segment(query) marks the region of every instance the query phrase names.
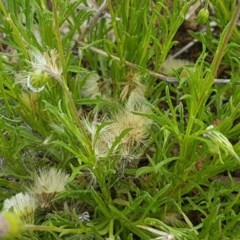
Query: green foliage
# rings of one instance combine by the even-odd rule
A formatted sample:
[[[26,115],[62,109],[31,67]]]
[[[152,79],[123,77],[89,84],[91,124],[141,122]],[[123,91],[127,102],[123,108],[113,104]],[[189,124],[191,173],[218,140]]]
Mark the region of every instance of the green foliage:
[[[159,73],[162,65],[178,44],[176,36],[184,25],[186,16],[196,1],[167,0],[155,1],[150,0],[96,1],[91,6],[90,1],[42,0],[7,0],[0,2],[0,179],[0,206],[4,209],[5,200],[21,192],[30,192],[37,175],[43,169],[57,168],[68,174],[65,191],[43,192],[44,199],[50,198],[47,206],[36,207],[34,224],[26,223],[21,239],[180,239],[240,239],[239,207],[239,175],[240,135],[239,46],[240,31],[234,24],[235,9],[240,9],[236,1],[207,1],[200,8],[210,13],[201,23],[205,27],[189,34],[203,44],[198,58],[191,67],[183,67],[184,76],[178,68],[173,73],[178,82],[171,83],[157,79],[155,72]],[[214,84],[220,68],[227,69],[226,73],[231,80],[223,84]],[[106,9],[97,17],[100,5],[107,2]],[[57,177],[52,179],[50,186],[58,186]],[[217,34],[211,29],[213,21],[217,26]],[[15,211],[13,207],[8,211]]]

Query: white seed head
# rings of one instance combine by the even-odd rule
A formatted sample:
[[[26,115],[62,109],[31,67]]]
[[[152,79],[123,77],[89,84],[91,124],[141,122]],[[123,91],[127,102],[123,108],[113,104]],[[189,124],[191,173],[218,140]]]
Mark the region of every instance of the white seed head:
[[[126,104],[126,109],[130,111],[136,111],[136,108],[144,104],[145,104],[146,100],[144,94],[145,96],[145,92],[146,88],[145,85],[141,83],[141,79],[139,74],[134,73],[134,74],[129,73],[127,77],[127,81],[120,95],[120,99],[123,100],[127,99]]]
[[[83,87],[82,91],[82,95],[85,97],[87,97],[94,98],[101,95],[98,82],[100,78],[97,74],[94,73],[90,75],[86,81],[86,82]]]
[[[146,99],[144,95],[145,93],[145,89],[146,89],[145,85],[144,85],[139,82],[136,87],[136,88],[131,91],[128,99],[126,103],[126,109],[130,111],[136,111],[137,109],[138,108],[146,103]]]
[[[53,167],[49,169],[44,169],[40,171],[39,176],[37,176],[31,189],[41,207],[48,207],[50,203],[54,196],[61,192],[65,191],[65,187],[69,178],[69,175],[65,173],[60,170],[57,170],[57,169]]]
[[[174,74],[174,70],[175,71],[185,66],[189,65],[193,65],[190,61],[183,59],[177,59],[169,57],[169,58],[165,60],[161,67],[161,72],[166,75],[169,76],[175,75]],[[186,72],[182,70],[181,75],[186,75]]]
[[[151,124],[151,120],[143,116],[135,114],[127,110],[121,112],[115,117],[115,121],[116,121],[112,126],[113,131],[114,131],[119,135],[123,130],[128,129],[132,129],[126,135],[124,138],[123,142],[130,143],[128,144],[135,143],[139,143],[143,142],[146,138],[148,134],[147,127]]]
[[[121,157],[132,156],[135,149],[139,147],[147,139],[148,133],[148,128],[151,124],[151,120],[143,116],[135,114],[127,110],[123,110],[115,116],[112,122],[104,127],[101,131],[95,145],[95,149],[97,150],[97,154],[100,154],[100,156],[105,156],[112,147],[117,137],[118,137],[122,134],[124,130],[129,130],[122,138],[115,148],[121,147],[123,156]]]
[[[10,198],[5,200],[3,204],[3,211],[12,211],[20,217],[25,223],[32,224],[34,221],[34,214],[37,207],[36,201],[33,195],[32,195],[28,193],[23,193],[21,192]]]

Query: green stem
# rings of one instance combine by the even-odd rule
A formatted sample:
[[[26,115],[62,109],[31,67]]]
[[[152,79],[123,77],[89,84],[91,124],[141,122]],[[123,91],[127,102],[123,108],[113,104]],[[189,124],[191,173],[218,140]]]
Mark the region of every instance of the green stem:
[[[66,101],[67,101],[67,106],[69,107],[70,113],[74,121],[84,138],[84,142],[82,142],[83,146],[85,149],[89,157],[93,155],[92,145],[89,139],[83,124],[78,115],[78,114],[74,101],[72,97],[72,93],[70,91],[68,87],[63,81],[59,81],[59,82],[61,85],[64,92],[64,95],[67,97],[63,99]]]
[[[211,67],[210,65],[211,72],[206,76],[205,81],[207,84],[203,85],[203,89],[201,94],[198,100],[197,108],[193,109],[187,128],[186,132],[186,136],[191,134],[192,127],[194,123],[194,120],[201,107],[206,99],[206,97],[209,93],[209,91],[214,81],[214,78],[217,74],[218,69],[227,47],[227,45],[232,34],[237,21],[239,19],[240,13],[240,0],[238,0],[237,7],[229,23],[224,30],[220,39],[219,42],[217,49],[212,62]]]
[[[36,225],[25,225],[25,230],[30,231],[45,231],[58,232],[60,233],[64,231],[66,229],[63,229],[58,227],[52,226]]]
[[[232,34],[237,21],[238,21],[240,14],[240,1],[238,0],[236,9],[230,21],[226,27],[223,33],[223,37],[222,41],[219,41],[219,46],[218,44],[217,50],[212,63],[211,66],[211,75],[213,79],[216,76],[218,68],[225,53],[227,46],[229,40]]]
[[[67,105],[69,105],[70,110],[72,117],[73,117],[76,124],[80,130],[84,137],[84,140],[86,144],[84,146],[89,156],[92,154],[92,150],[91,143],[88,138],[87,134],[83,125],[81,121],[78,116],[77,110],[71,93],[67,85],[66,66],[63,47],[60,35],[59,27],[58,14],[56,0],[52,0],[53,11],[54,15],[55,28],[55,32],[57,43],[59,53],[60,61],[63,71],[63,79],[62,77],[59,81],[67,98]]]
[[[25,225],[24,229],[28,231],[45,231],[56,232],[61,233],[65,231],[68,233],[72,233],[76,234],[85,233],[86,231],[86,229],[82,228],[84,227],[73,229],[66,229],[54,226],[35,225],[31,225],[27,224],[28,225]]]
[[[66,81],[66,70],[65,59],[64,54],[63,47],[60,35],[60,29],[59,25],[58,16],[57,5],[55,0],[52,0],[53,11],[54,15],[54,19],[55,27],[54,25],[56,40],[57,40],[57,44],[60,58],[61,65],[63,69],[63,72],[64,78]]]
[[[115,239],[114,234],[114,222],[113,218],[110,222],[109,227],[109,240],[114,240]]]

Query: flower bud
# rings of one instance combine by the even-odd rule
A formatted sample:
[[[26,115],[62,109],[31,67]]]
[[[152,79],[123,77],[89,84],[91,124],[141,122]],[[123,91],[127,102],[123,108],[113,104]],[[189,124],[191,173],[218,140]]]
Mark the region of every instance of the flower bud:
[[[23,224],[21,220],[18,215],[12,212],[7,212],[5,211],[0,213],[0,238],[7,239],[13,239],[16,237],[18,237],[23,229]]]
[[[27,87],[34,92],[40,92],[44,90],[46,84],[50,85],[48,86],[52,86],[54,85],[54,81],[52,79],[47,73],[43,72],[40,70],[36,70],[30,74],[27,78]]]
[[[203,8],[198,12],[197,16],[197,20],[198,24],[204,24],[208,21],[209,13],[209,12],[207,8]]]
[[[31,75],[31,84],[36,88],[38,88],[44,85],[48,82],[49,78],[49,77],[46,73],[42,72],[39,70],[35,70]]]

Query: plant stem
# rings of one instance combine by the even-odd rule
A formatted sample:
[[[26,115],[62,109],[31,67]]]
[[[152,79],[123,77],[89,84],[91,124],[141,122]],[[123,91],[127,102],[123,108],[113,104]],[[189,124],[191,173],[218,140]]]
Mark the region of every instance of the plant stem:
[[[67,102],[69,105],[70,110],[72,117],[73,117],[76,124],[80,130],[84,138],[84,140],[86,144],[83,144],[87,153],[90,156],[92,154],[91,145],[84,127],[81,121],[78,116],[77,110],[73,99],[72,94],[69,89],[67,84],[66,67],[65,59],[64,54],[63,48],[60,35],[58,18],[58,14],[56,0],[52,0],[53,11],[54,15],[55,29],[55,33],[57,41],[58,48],[60,59],[61,64],[63,71],[63,76],[58,82],[60,83],[67,98]]]
[[[86,232],[86,228],[85,230],[83,227],[74,229],[66,229],[54,226],[35,225],[29,225],[31,224],[27,225],[29,224],[25,225],[25,230],[30,231],[48,231],[61,233],[65,231],[69,233],[76,233],[74,234],[84,233]]]
[[[211,66],[211,74],[214,78],[216,76],[218,68],[225,53],[227,46],[227,45],[232,34],[237,21],[239,19],[240,13],[240,1],[238,0],[236,9],[230,21],[226,27],[223,33],[224,34],[223,37],[222,41],[219,41],[219,46],[218,44],[217,50],[212,63]]]
[[[59,30],[60,28],[58,20],[58,15],[56,1],[54,0],[52,0],[53,11],[54,15],[54,21],[55,27],[54,25],[56,40],[57,40],[57,44],[60,57],[61,64],[63,71],[63,73],[65,81],[66,81],[66,70],[64,54],[63,48],[60,35],[60,30]]]

